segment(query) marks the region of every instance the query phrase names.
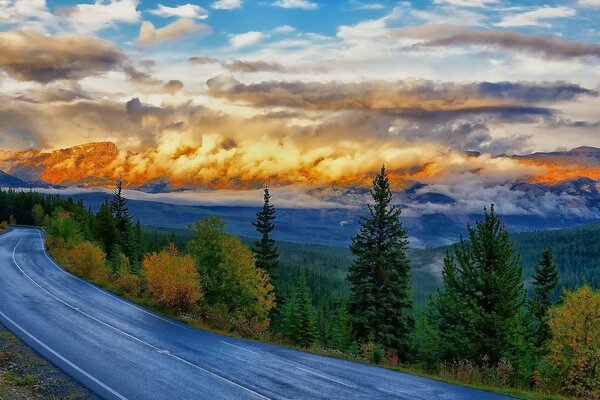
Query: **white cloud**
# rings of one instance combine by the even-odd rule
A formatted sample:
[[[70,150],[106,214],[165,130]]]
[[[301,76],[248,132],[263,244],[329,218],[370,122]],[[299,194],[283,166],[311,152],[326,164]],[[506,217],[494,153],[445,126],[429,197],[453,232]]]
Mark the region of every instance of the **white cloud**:
[[[364,2],[356,0],[352,0],[350,1],[351,5],[351,9],[354,10],[381,10],[385,8],[385,6],[384,5],[380,3]]]
[[[245,33],[234,35],[230,38],[230,43],[233,48],[238,49],[250,46],[257,43],[261,41],[265,36],[262,32],[254,31],[250,31]]]
[[[119,23],[137,23],[140,19],[140,14],[137,9],[138,0],[110,0],[108,1],[98,0],[92,4],[79,4],[64,11],[64,17],[73,28],[79,31],[98,31],[112,26]]]
[[[207,11],[201,7],[197,5],[189,4],[190,3],[174,7],[170,7],[159,4],[157,9],[152,10],[148,11],[152,14],[162,17],[177,17],[181,18],[202,19],[206,19],[208,15]]]
[[[576,15],[576,10],[571,8],[562,6],[556,7],[546,7],[548,6],[513,15],[506,16],[498,23],[495,25],[503,27],[530,26],[535,26],[539,27],[550,28],[551,24],[547,20],[562,18],[572,17]]]
[[[283,26],[279,26],[272,30],[273,33],[287,33],[294,32],[296,29],[294,27],[287,25],[281,25]]]
[[[48,11],[46,1],[44,0],[0,0],[0,24],[20,24],[21,26],[25,22],[33,19],[42,22],[50,22],[56,17]]]
[[[207,33],[211,30],[206,24],[196,24],[192,19],[182,18],[162,28],[156,29],[154,25],[149,21],[145,21],[141,26],[139,36],[136,42],[142,46],[152,46],[165,41],[171,41],[193,33]]]
[[[242,0],[219,0],[212,3],[211,7],[214,9],[222,9],[226,10],[240,8],[242,7]]]
[[[578,5],[589,7],[600,7],[600,0],[579,0],[578,3]]]
[[[278,0],[272,4],[277,7],[284,8],[295,8],[307,10],[313,10],[318,8],[319,6],[317,3],[306,0]]]
[[[433,4],[448,4],[453,6],[466,7],[478,7],[482,8],[492,4],[497,4],[499,0],[434,0]]]

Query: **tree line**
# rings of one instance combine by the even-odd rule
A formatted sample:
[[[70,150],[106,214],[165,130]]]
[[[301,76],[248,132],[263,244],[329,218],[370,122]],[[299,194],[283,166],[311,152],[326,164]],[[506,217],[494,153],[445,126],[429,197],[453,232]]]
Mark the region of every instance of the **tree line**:
[[[408,235],[400,220],[401,210],[394,204],[386,170],[383,166],[375,178],[370,193],[374,203],[367,205],[368,214],[360,219],[360,231],[353,237],[350,247],[353,258],[347,277],[350,287],[349,294],[338,299],[331,319],[326,346],[351,356],[360,356],[376,363],[412,365],[450,378],[477,384],[488,384],[560,392],[591,399],[600,398],[600,381],[598,374],[600,355],[600,292],[594,290],[587,284],[573,292],[565,291],[563,297],[557,298],[558,270],[550,247],[538,256],[539,260],[533,271],[530,294],[525,287],[520,256],[493,205],[484,209],[483,219],[467,227],[467,236],[445,252],[442,289],[430,299],[429,307],[420,314],[414,310],[410,293],[410,264],[407,257]],[[288,342],[303,347],[315,347],[319,340],[315,310],[305,275],[301,275],[293,291],[283,298],[271,330]],[[277,268],[276,245],[269,236],[273,228],[274,212],[269,203],[270,196],[265,188],[265,208],[258,215],[262,236],[257,243],[257,260],[268,253],[269,268]],[[565,319],[574,322],[567,326]],[[572,308],[577,303],[582,307]]]

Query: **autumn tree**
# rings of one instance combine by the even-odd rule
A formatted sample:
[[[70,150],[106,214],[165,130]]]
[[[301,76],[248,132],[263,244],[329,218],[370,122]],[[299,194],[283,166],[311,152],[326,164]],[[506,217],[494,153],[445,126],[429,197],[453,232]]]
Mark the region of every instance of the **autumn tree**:
[[[158,253],[152,253],[144,258],[142,267],[145,280],[150,295],[160,306],[180,311],[188,311],[196,302],[202,298],[202,293],[195,265],[194,260],[191,256],[180,254],[175,246],[171,244],[168,249]]]
[[[443,274],[444,286],[436,301],[442,358],[447,359],[466,359],[477,362],[485,354],[493,365],[503,357],[514,361],[527,346],[524,314],[522,310],[526,297],[521,277],[522,271],[519,262],[519,256],[514,250],[505,226],[501,222],[492,205],[489,211],[484,208],[484,219],[476,223],[475,227],[468,226],[468,240],[462,238],[452,251],[447,251],[444,261]]]
[[[414,327],[414,321],[411,315],[412,306],[409,287],[409,263],[405,252],[408,246],[408,236],[400,221],[401,209],[392,204],[392,195],[386,170],[384,165],[375,178],[370,192],[375,204],[368,204],[369,215],[360,219],[361,228],[357,236],[353,237],[350,249],[354,257],[348,276],[351,286],[349,305],[355,339],[364,342],[373,340],[380,345],[399,354],[403,357],[409,353],[409,336]]]
[[[534,269],[533,280],[534,295],[531,307],[531,311],[533,319],[533,339],[535,347],[542,348],[550,338],[550,330],[547,323],[548,315],[548,310],[552,304],[552,297],[558,284],[558,273],[551,250],[548,249],[543,252],[541,259]]]
[[[558,383],[570,394],[582,398],[592,400],[600,399],[600,291],[593,290],[588,284],[573,292],[564,291],[562,304],[550,308],[548,324],[552,335],[549,346],[549,351],[547,359],[556,369]]]
[[[191,226],[194,235],[189,244],[190,253],[194,256],[198,273],[202,276],[205,283],[205,299],[203,303],[206,312],[214,316],[218,314],[226,317],[228,326],[222,328],[228,328],[249,336],[258,336],[269,327],[269,314],[274,305],[273,287],[266,271],[256,267],[254,253],[237,238],[226,234],[224,221],[217,217],[212,216],[202,220]]]

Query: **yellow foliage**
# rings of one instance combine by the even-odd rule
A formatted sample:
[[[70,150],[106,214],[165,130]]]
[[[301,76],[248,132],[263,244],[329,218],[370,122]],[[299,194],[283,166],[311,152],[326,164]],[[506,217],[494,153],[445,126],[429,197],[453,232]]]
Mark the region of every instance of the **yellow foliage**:
[[[550,309],[549,316],[550,316],[549,325],[553,335],[549,348],[547,359],[556,369],[561,384],[569,394],[591,400],[600,400],[600,292],[593,290],[590,286],[586,285],[574,292],[565,291],[563,303]]]
[[[151,296],[159,305],[179,311],[186,311],[190,309],[194,303],[202,298],[202,294],[193,258],[188,255],[181,255],[172,243],[168,249],[159,253],[153,253],[145,257],[143,261],[143,274],[147,285],[148,291]]]
[[[142,289],[141,280],[139,277],[133,274],[125,272],[121,272],[115,280],[113,284],[116,289],[121,292],[136,297],[140,295]]]
[[[228,236],[223,238],[221,245],[222,249],[222,258],[220,266],[226,271],[225,278],[228,291],[235,296],[227,302],[230,307],[232,328],[244,336],[257,337],[268,329],[270,321],[269,315],[274,306],[274,294],[269,275],[264,270],[255,267],[255,260],[253,252],[236,237]]]

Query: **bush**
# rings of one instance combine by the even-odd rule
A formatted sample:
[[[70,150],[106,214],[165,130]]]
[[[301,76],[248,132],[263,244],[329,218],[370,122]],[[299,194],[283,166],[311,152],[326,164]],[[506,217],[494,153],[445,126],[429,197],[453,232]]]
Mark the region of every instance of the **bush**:
[[[98,246],[90,242],[82,242],[72,246],[64,251],[57,252],[60,263],[75,274],[98,283],[107,283],[110,279],[110,272],[106,266],[105,254]]]
[[[552,333],[547,360],[555,369],[556,379],[568,393],[574,396],[592,400],[600,399],[600,295],[600,291],[593,290],[590,286],[586,285],[574,292],[565,291],[563,303],[550,309],[549,314],[549,326]]]
[[[1,221],[0,224],[0,231],[3,231],[8,229],[8,222],[6,221]]]
[[[190,310],[194,303],[198,301],[202,298],[202,294],[193,258],[188,255],[181,255],[175,246],[171,243],[168,249],[159,253],[152,253],[143,260],[143,273],[147,286],[149,294],[156,302],[160,306],[172,309],[177,312],[187,311]]]
[[[121,272],[116,278],[113,283],[115,289],[124,294],[131,296],[137,297],[141,294],[142,288],[142,284],[141,279],[137,276],[133,274],[126,272]]]
[[[440,376],[444,378],[454,380],[465,384],[488,385],[499,387],[509,387],[514,370],[513,365],[508,361],[502,358],[496,365],[490,365],[488,356],[485,355],[481,357],[481,363],[476,363],[469,360],[457,360],[449,362],[443,362],[440,366]]]

